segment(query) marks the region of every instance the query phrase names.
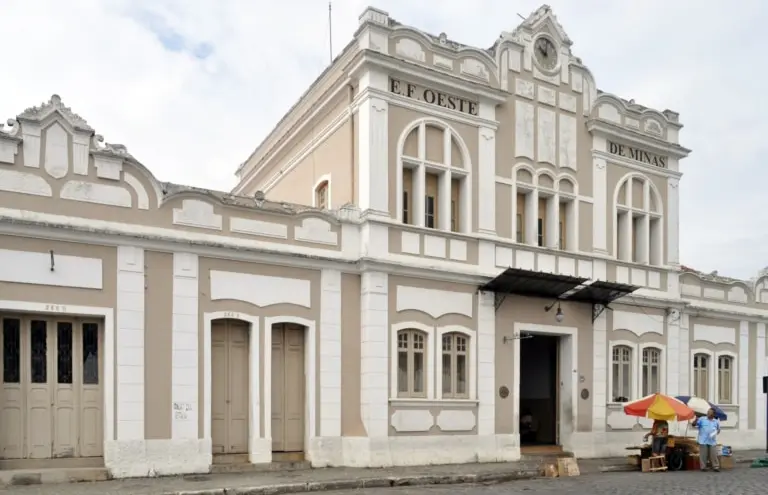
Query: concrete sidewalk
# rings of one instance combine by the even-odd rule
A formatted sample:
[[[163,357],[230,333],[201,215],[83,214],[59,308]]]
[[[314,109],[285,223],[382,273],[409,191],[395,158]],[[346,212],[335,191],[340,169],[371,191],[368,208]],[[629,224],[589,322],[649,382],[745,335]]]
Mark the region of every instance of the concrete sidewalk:
[[[513,463],[471,464],[375,469],[345,468],[335,468],[239,474],[207,474],[178,477],[148,478],[85,483],[49,484],[0,488],[0,494],[29,495],[244,495],[271,495],[332,490],[470,483],[490,484],[539,477],[541,461],[530,460]],[[601,472],[619,470],[627,462],[623,459],[581,459],[578,464],[583,475],[593,475]],[[761,450],[735,454],[736,461],[743,464],[765,455]]]

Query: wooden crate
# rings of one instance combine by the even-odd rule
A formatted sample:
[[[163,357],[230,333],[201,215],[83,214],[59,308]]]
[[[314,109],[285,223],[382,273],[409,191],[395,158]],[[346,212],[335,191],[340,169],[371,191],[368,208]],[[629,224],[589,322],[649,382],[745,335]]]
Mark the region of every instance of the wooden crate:
[[[579,476],[580,472],[576,459],[571,457],[565,458],[558,458],[558,473],[560,477],[564,477]]]

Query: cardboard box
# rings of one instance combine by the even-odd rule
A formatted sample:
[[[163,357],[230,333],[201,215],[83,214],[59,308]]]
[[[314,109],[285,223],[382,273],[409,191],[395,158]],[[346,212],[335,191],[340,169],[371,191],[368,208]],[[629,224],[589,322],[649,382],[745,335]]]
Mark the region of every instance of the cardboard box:
[[[650,472],[650,459],[646,458],[641,460],[641,471],[644,472]]]
[[[628,465],[639,467],[640,465],[640,459],[641,461],[640,455],[630,455],[628,456],[627,457],[627,461]]]
[[[560,477],[564,477],[579,476],[580,472],[576,459],[571,457],[565,458],[558,458],[558,473]]]
[[[545,465],[542,471],[542,475],[545,477],[549,478],[553,478],[558,477],[559,473],[557,467],[553,464],[548,464],[546,465]]]
[[[718,459],[719,459],[720,467],[721,469],[726,470],[733,469],[734,467],[734,460],[732,456],[719,456]]]

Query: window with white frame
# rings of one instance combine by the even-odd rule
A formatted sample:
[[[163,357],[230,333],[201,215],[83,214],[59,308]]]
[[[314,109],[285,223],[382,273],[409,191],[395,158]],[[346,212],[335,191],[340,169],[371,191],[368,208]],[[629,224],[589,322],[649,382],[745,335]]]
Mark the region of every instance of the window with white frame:
[[[612,348],[612,402],[628,402],[632,397],[632,348],[626,345],[617,345]]]
[[[616,258],[623,261],[655,265],[663,265],[663,209],[660,196],[650,180],[641,174],[633,173],[624,178],[617,186],[614,212],[614,251]]]
[[[700,353],[696,353],[693,357],[693,395],[702,398],[706,400],[710,400],[709,393],[709,381],[710,357],[708,354]]]
[[[576,249],[578,236],[577,223],[578,195],[575,178],[563,173],[556,176],[545,170],[536,171],[528,164],[520,164],[515,167],[513,185],[514,192],[513,196],[512,235],[516,242],[556,249]]]
[[[315,207],[323,209],[329,208],[329,180],[324,180],[316,186],[314,193],[314,199]]]
[[[734,357],[727,355],[720,355],[717,359],[717,404],[733,404],[733,389]]]
[[[661,349],[651,347],[647,347],[642,350],[642,367],[641,371],[642,387],[642,396],[646,396],[652,394],[661,392]]]
[[[427,335],[419,330],[408,329],[398,331],[397,336],[397,398],[425,398],[427,390],[426,384],[427,348]]]
[[[465,399],[469,397],[469,368],[468,364],[469,354],[469,345],[467,336],[457,332],[443,334],[441,343],[442,349],[442,398]]]
[[[400,157],[399,188],[403,193],[398,193],[398,215],[405,223],[448,231],[471,232],[471,166],[467,149],[457,132],[444,122],[431,118],[426,118],[418,121],[409,126],[400,142]]]

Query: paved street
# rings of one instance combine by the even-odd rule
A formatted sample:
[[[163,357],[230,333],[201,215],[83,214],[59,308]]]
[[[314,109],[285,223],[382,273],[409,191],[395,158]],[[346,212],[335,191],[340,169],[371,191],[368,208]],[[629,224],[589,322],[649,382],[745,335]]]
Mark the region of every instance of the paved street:
[[[615,495],[619,493],[623,495],[666,495],[670,494],[687,495],[764,495],[768,490],[768,468],[758,469],[744,467],[717,473],[684,472],[674,473],[614,473],[594,474],[572,478],[541,479],[530,481],[517,481],[505,484],[485,486],[468,485],[435,486],[427,487],[393,488],[325,492],[326,495],[349,495],[353,493],[363,495],[451,495],[460,494],[483,495],[506,495],[527,494],[556,495],[564,494]]]

